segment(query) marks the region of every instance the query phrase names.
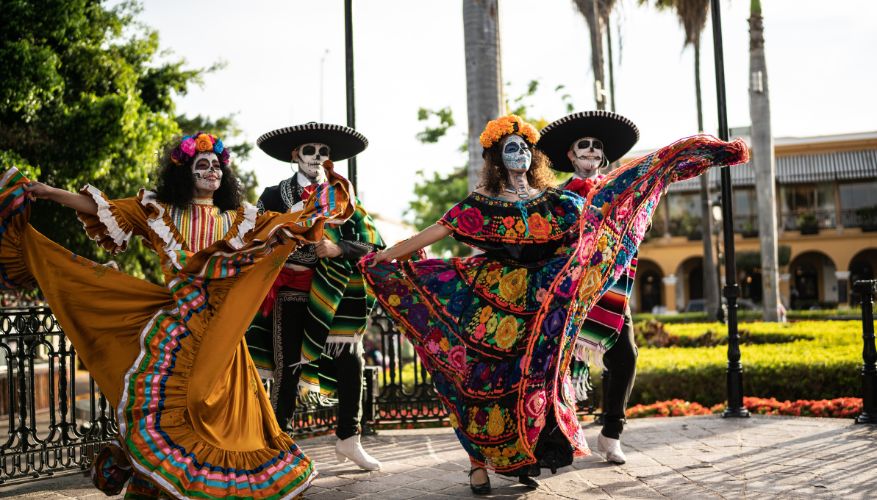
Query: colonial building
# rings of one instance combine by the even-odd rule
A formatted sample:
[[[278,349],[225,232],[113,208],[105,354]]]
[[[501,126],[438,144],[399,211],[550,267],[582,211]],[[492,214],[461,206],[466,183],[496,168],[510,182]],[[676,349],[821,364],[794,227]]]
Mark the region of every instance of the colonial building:
[[[797,309],[843,307],[855,301],[850,287],[856,279],[874,279],[877,268],[877,132],[801,138],[780,138],[775,140],[777,211],[780,266],[780,294],[785,307]],[[641,247],[632,305],[635,311],[686,311],[692,302],[703,297],[702,273],[701,208],[698,180],[693,179],[673,185],[659,207],[647,240]],[[755,175],[751,165],[731,167],[737,269],[742,296],[757,304],[761,300],[760,243],[758,232]],[[717,205],[720,192],[720,172],[715,168],[709,175],[711,198]],[[714,236],[721,256],[721,237]]]

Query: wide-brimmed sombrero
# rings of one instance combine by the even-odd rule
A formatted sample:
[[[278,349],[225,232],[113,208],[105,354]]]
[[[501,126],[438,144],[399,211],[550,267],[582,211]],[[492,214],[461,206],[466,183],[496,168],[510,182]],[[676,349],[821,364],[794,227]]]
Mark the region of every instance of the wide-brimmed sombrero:
[[[257,139],[257,145],[269,155],[281,161],[287,162],[291,161],[291,151],[303,144],[312,143],[322,143],[328,145],[330,149],[330,161],[341,161],[355,156],[367,148],[368,141],[364,135],[349,127],[341,125],[311,122],[305,124],[282,128],[265,133]]]
[[[604,145],[604,153],[610,163],[619,159],[632,148],[639,138],[639,131],[635,124],[626,117],[610,111],[595,110],[570,114],[551,123],[541,130],[541,138],[536,146],[548,156],[554,169],[562,171],[573,172],[574,168],[567,155],[570,148],[574,141],[583,137],[593,137],[601,140]]]

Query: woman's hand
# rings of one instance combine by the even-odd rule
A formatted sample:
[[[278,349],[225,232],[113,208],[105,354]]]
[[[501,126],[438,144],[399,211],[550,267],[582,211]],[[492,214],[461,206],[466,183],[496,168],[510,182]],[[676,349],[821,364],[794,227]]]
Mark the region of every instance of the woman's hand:
[[[380,250],[374,254],[368,267],[374,267],[380,263],[385,261],[389,261],[391,260],[388,255],[386,250]]]
[[[26,191],[28,192],[28,196],[31,200],[42,199],[52,199],[53,196],[57,189],[41,182],[33,181],[24,186]]]

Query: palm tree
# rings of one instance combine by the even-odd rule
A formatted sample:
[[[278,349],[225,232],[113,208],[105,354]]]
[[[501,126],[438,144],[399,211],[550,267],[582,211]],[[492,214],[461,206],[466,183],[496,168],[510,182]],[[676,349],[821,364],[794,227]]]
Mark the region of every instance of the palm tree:
[[[473,191],[478,185],[482,163],[479,136],[487,122],[501,114],[503,101],[500,53],[500,40],[498,10],[498,0],[463,0],[464,37],[467,87],[468,137],[468,180],[469,190]]]
[[[595,82],[595,99],[597,109],[606,109],[606,104],[605,94],[606,84],[603,38],[607,27],[610,13],[616,4],[616,0],[573,0],[574,4],[585,19],[590,33],[591,57],[591,65]]]
[[[749,90],[751,126],[752,162],[756,176],[759,231],[761,246],[761,262],[764,314],[764,321],[778,321],[780,300],[779,295],[776,200],[774,143],[772,137],[767,73],[764,49],[763,24],[760,0],[751,0],[749,24],[750,28],[750,86]]]
[[[655,0],[654,5],[660,10],[672,9],[676,14],[685,34],[684,46],[692,46],[694,50],[694,72],[698,130],[704,131],[700,74],[700,41],[709,12],[709,0]],[[718,275],[712,244],[713,231],[708,176],[700,176],[701,226],[704,258],[703,263],[703,287],[707,313],[710,319],[716,319],[720,310]],[[639,0],[639,4],[646,4],[650,0]]]

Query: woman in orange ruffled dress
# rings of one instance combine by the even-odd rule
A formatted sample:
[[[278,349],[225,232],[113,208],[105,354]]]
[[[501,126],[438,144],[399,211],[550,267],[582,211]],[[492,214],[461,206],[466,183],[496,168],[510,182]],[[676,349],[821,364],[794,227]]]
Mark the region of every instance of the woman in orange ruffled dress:
[[[346,181],[328,169],[330,177],[298,212],[257,214],[255,207],[241,200],[241,187],[229,167],[229,153],[217,137],[201,132],[169,147],[163,157],[156,192],[141,190],[136,197],[112,200],[89,184],[77,194],[28,180],[13,167],[0,178],[0,271],[3,288],[39,287],[67,335],[117,413],[120,433],[118,442],[100,452],[93,470],[94,483],[106,493],[118,493],[133,470],[127,493],[133,496],[282,498],[301,494],[316,474],[312,463],[279,427],[242,336],[289,253],[302,242],[320,240],[325,221],[346,219],[352,212]],[[50,200],[75,209],[88,235],[109,252],[121,252],[136,235],[159,255],[166,286],[155,285],[83,258],[44,237],[27,223],[34,199]]]

